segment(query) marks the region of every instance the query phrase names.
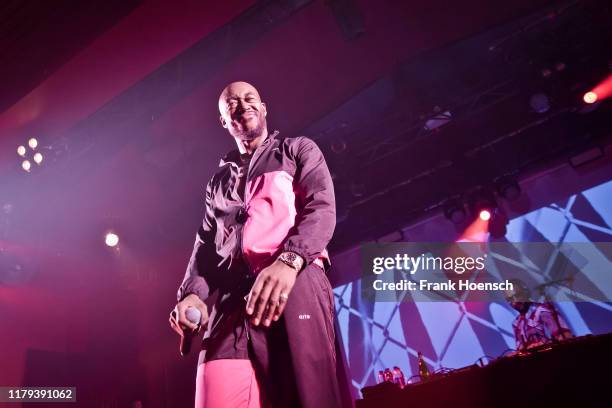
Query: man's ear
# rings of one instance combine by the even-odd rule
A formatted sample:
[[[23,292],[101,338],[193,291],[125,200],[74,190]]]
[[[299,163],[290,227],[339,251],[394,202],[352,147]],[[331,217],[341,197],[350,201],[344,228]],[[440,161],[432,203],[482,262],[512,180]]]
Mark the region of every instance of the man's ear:
[[[223,117],[223,116],[220,115],[219,119],[221,124],[223,128],[227,128],[228,127],[227,123]]]
[[[264,116],[267,116],[267,110],[266,103],[262,102],[261,103],[262,108],[263,106],[263,110]]]

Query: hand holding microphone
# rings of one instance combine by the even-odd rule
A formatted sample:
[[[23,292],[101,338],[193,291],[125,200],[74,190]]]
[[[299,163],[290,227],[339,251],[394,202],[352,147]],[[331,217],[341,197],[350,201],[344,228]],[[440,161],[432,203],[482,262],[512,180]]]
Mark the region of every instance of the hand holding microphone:
[[[207,307],[197,295],[191,294],[176,305],[170,316],[169,321],[172,328],[181,336],[180,347],[180,352],[183,356],[189,353],[192,339],[208,321],[208,316]]]

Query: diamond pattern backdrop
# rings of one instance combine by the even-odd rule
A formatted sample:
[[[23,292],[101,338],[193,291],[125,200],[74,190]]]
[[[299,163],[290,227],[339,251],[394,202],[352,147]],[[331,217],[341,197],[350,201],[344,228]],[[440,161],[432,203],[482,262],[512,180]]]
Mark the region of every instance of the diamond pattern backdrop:
[[[359,397],[361,387],[375,384],[378,370],[398,365],[408,378],[418,373],[417,354],[421,350],[431,371],[458,368],[474,364],[482,357],[485,361],[499,356],[515,346],[511,324],[516,315],[515,311],[505,303],[454,302],[412,302],[392,303],[388,302],[368,303],[362,301],[360,281],[356,280],[347,284],[334,288],[338,324],[351,375],[354,396]],[[598,186],[510,221],[505,239],[510,242],[550,242],[552,246],[564,242],[612,242],[612,180]],[[556,304],[576,336],[612,332],[612,304],[587,300],[575,303],[561,302]],[[556,256],[557,252],[551,251],[550,256]]]

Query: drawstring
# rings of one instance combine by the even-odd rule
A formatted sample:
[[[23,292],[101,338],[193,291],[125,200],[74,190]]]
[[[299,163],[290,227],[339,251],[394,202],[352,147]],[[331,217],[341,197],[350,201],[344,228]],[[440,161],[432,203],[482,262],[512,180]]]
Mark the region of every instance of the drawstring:
[[[250,329],[247,320],[248,318],[245,312],[244,321],[243,319],[244,325],[244,326],[246,334],[247,340],[250,340]]]
[[[248,323],[248,319],[249,317],[246,313],[246,304],[248,300],[248,295],[244,297],[245,302],[244,306],[242,310],[243,321],[244,327],[245,333],[246,331],[247,340],[250,340],[250,328]]]
[[[245,303],[239,315],[238,319],[242,319],[242,322],[245,335],[246,335],[247,341],[250,341],[250,328],[248,322],[248,316],[246,313],[246,300],[245,298]],[[234,325],[234,348],[238,347],[237,346],[238,338],[238,334],[237,332],[238,328],[238,324]]]

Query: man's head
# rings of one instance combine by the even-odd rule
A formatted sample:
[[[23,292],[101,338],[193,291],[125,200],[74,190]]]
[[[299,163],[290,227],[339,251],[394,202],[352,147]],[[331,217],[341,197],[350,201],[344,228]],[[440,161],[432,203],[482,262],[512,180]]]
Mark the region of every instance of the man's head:
[[[267,130],[266,123],[266,116],[267,112],[265,103],[263,103],[257,90],[249,83],[239,81],[231,83],[224,89],[219,98],[219,102],[220,120],[223,127],[227,129],[234,138],[245,141],[253,140],[260,136]]]
[[[511,279],[510,281],[512,284],[513,288],[505,291],[505,298],[508,303],[516,310],[521,314],[525,314],[528,310],[532,303],[530,296],[530,291],[526,284],[522,280],[516,279]]]

